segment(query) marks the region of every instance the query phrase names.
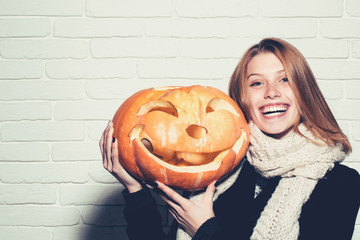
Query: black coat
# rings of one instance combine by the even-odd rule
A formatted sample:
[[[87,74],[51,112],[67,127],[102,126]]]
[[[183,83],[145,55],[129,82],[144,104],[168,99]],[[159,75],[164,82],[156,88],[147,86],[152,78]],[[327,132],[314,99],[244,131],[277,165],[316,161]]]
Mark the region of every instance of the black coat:
[[[319,181],[309,199],[303,207],[299,221],[300,227],[300,234],[299,239],[331,239],[342,240],[351,239],[360,202],[360,176],[355,170],[338,164],[326,174],[324,178]],[[214,202],[214,212],[216,217],[208,220],[198,230],[192,240],[214,240],[249,239],[257,220],[281,178],[274,178],[266,181],[262,191],[255,199],[254,194],[256,181],[262,179],[250,164],[246,161],[235,183]],[[136,193],[125,195],[126,206],[124,212],[128,224],[127,231],[130,239],[147,239],[168,240],[176,238],[177,222],[172,225],[170,231],[166,234],[162,231],[161,218],[155,200],[151,197],[150,190],[144,189]]]

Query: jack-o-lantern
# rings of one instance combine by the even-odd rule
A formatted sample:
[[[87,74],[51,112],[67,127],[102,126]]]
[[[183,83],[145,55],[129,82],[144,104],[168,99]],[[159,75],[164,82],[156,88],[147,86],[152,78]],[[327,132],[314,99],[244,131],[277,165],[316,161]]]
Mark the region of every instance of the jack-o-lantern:
[[[213,181],[221,179],[238,165],[245,154],[249,143],[249,128],[242,112],[233,100],[220,90],[211,87],[195,86],[188,87],[170,87],[146,89],[136,93],[125,101],[120,107],[113,118],[114,128],[114,136],[118,141],[118,146],[120,161],[124,168],[131,174],[141,180],[159,181],[177,189],[196,190],[203,189]]]

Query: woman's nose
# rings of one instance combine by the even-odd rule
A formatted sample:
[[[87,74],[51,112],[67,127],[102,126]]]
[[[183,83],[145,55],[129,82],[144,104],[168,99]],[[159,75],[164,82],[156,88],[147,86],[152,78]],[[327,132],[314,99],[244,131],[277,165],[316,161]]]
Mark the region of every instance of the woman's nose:
[[[263,97],[273,99],[273,98],[277,98],[281,96],[281,92],[279,88],[278,90],[278,86],[275,85],[277,84],[268,84],[266,88],[265,96]]]

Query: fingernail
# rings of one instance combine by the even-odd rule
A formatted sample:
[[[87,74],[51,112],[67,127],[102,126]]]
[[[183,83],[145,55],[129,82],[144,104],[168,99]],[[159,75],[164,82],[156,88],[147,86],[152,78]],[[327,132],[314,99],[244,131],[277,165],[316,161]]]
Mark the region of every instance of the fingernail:
[[[154,181],[146,181],[144,182],[154,188],[157,188],[158,186],[158,184]]]
[[[115,143],[116,140],[114,136],[112,139],[113,144],[114,143]]]
[[[220,181],[216,181],[215,186],[216,187],[222,182]]]

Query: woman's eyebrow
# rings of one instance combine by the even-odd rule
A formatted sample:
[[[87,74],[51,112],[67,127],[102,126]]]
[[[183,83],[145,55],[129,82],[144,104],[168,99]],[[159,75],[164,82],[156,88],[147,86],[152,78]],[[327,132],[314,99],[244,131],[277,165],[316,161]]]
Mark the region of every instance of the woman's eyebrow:
[[[248,80],[251,76],[262,76],[262,74],[258,73],[253,73],[251,74],[248,76],[247,77]]]
[[[251,74],[247,76],[247,80],[248,79],[253,76],[263,76],[263,74],[257,73],[251,73]],[[282,69],[278,71],[277,70],[276,74],[280,74],[285,73],[286,75],[285,69]]]

